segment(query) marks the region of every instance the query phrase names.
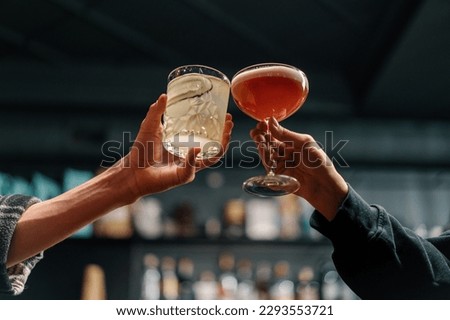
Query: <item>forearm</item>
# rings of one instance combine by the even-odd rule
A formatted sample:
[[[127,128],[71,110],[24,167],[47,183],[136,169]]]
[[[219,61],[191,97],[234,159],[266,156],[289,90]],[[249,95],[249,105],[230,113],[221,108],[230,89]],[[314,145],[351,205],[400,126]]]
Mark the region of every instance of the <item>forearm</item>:
[[[131,202],[134,198],[130,196],[127,172],[122,166],[115,166],[89,181],[52,199],[32,205],[24,212],[15,229],[8,254],[7,266],[11,266],[48,248],[68,237],[76,231],[113,209]]]

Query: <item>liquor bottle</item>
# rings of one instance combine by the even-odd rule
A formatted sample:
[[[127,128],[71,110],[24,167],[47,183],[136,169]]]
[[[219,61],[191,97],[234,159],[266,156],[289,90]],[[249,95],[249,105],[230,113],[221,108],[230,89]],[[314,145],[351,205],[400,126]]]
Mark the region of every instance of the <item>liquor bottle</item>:
[[[238,281],[236,277],[234,272],[235,264],[235,259],[233,254],[229,252],[222,252],[219,256],[218,260],[218,264],[220,272],[218,279],[219,285],[219,299],[229,300],[237,298],[236,296],[238,285]]]
[[[246,202],[245,233],[248,238],[254,240],[274,240],[278,238],[280,233],[280,220],[278,204],[275,199],[270,198],[258,199],[251,199]]]
[[[272,278],[272,272],[271,265],[269,261],[261,261],[257,263],[256,269],[255,282],[257,291],[258,299],[262,300],[266,300],[270,299],[269,291],[271,276]]]
[[[179,289],[178,284],[179,286],[178,278],[176,274],[176,262],[174,258],[169,256],[166,256],[161,259],[161,299],[168,300],[173,300],[178,299]]]
[[[155,255],[150,253],[145,255],[143,259],[144,267],[144,271],[142,280],[141,295],[141,299],[146,300],[160,300],[160,289],[161,275],[159,269],[158,270],[159,264],[159,258]]]
[[[236,273],[238,281],[237,293],[236,294],[236,299],[243,300],[256,300],[258,297],[256,286],[253,276],[252,261],[249,259],[245,258],[238,261],[237,265],[237,269]]]
[[[341,300],[341,285],[342,283],[339,275],[335,269],[333,264],[331,262],[327,262],[322,265],[321,270],[321,299],[326,300]]]
[[[193,260],[187,257],[181,257],[178,262],[177,272],[179,284],[179,300],[192,300],[195,298],[193,286],[194,282],[194,264]]]
[[[220,238],[222,231],[222,225],[220,220],[216,217],[208,217],[205,223],[204,230],[204,232],[205,236],[209,239],[216,239]]]
[[[90,264],[85,267],[84,271],[82,287],[81,294],[81,300],[106,300],[106,292],[105,277],[103,269],[98,265],[94,264]]]
[[[223,222],[224,230],[223,230],[225,238],[236,239],[244,237],[245,219],[245,202],[241,199],[229,199],[225,204],[223,214]]]
[[[235,262],[233,253],[227,252],[223,252],[219,255],[219,259],[218,263],[220,272],[219,277],[219,294],[220,292],[219,298],[224,300],[228,300],[235,299],[238,285],[238,282],[234,270]]]
[[[437,237],[441,235],[444,231],[444,227],[440,225],[436,225],[431,227],[428,233],[428,237]]]
[[[287,240],[293,240],[299,238],[301,234],[300,223],[300,217],[302,212],[302,208],[301,204],[300,199],[297,195],[289,194],[278,198],[280,217],[280,239]]]
[[[162,214],[162,208],[161,201],[153,197],[147,197],[143,197],[131,205],[131,208],[133,219],[134,228],[139,235],[140,236],[145,239],[153,239],[158,238],[162,236],[163,227]]]
[[[218,286],[215,275],[211,270],[203,270],[200,275],[198,281],[195,282],[193,287],[194,291],[194,295],[196,300],[216,300],[218,297]]]
[[[357,295],[352,291],[342,279],[331,262],[326,262],[322,267],[321,299],[326,300],[352,300],[359,299]]]
[[[198,235],[198,231],[195,222],[195,210],[191,202],[185,201],[186,202],[179,203],[176,207],[173,214],[176,231],[176,236],[182,238],[191,238]]]
[[[423,238],[426,238],[428,235],[428,231],[427,226],[423,223],[416,226],[416,228],[414,230],[417,235]]]
[[[290,265],[288,261],[283,260],[276,263],[274,267],[274,281],[269,290],[270,298],[273,300],[292,300],[295,298],[294,289],[294,285],[293,281],[289,279],[290,269]]]
[[[298,275],[298,282],[296,286],[296,300],[320,300],[320,287],[319,282],[315,280],[315,276],[314,269],[310,266],[304,266],[299,270]]]
[[[120,239],[127,239],[131,237],[133,233],[133,228],[131,215],[130,206],[122,206],[111,211],[105,215],[96,220],[93,224],[93,228],[95,236],[99,238]]]

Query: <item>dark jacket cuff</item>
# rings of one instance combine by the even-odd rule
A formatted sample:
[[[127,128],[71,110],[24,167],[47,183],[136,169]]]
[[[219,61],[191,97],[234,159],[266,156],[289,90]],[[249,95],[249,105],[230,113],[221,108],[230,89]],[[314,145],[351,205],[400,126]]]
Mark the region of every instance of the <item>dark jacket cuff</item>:
[[[335,218],[330,222],[316,210],[312,215],[310,221],[311,226],[333,242],[335,244],[348,241],[355,241],[355,239],[367,240],[375,235],[383,217],[379,213],[379,208],[376,206],[370,206],[349,184],[349,192],[339,208]]]

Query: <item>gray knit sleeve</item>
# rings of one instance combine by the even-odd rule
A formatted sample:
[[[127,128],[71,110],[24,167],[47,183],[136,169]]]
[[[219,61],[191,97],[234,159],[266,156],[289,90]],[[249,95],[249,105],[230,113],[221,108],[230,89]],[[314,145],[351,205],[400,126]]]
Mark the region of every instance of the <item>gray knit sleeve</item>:
[[[34,197],[21,195],[12,195],[10,196],[0,196],[0,293],[5,293],[14,295],[18,295],[23,291],[29,275],[37,262],[43,258],[43,252],[40,253],[16,265],[6,269],[6,262],[12,236],[17,223],[23,212],[30,206],[40,201],[40,200]]]

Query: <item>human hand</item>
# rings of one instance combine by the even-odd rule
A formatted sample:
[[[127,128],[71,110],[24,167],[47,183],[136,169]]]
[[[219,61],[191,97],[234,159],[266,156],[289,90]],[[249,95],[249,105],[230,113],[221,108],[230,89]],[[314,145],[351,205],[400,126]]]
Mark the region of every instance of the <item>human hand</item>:
[[[197,160],[196,155],[200,152],[200,148],[194,148],[190,149],[185,159],[173,155],[166,151],[162,144],[163,128],[161,120],[166,108],[167,96],[163,93],[156,102],[150,106],[149,110],[141,125],[140,129],[130,152],[121,162],[125,167],[128,167],[132,181],[132,192],[136,198],[145,195],[165,191],[175,187],[181,185],[191,182],[195,177],[196,172],[212,165],[219,161],[226,151],[230,140],[233,124],[231,115],[227,114],[221,143],[222,147],[218,155],[212,158]]]
[[[281,126],[274,118],[270,118],[268,122],[263,121],[259,122],[255,128],[251,130],[250,135],[257,145],[259,153],[263,163],[267,170],[270,163],[270,152],[272,152],[272,158],[275,162],[276,166],[274,171],[279,174],[282,174],[294,177],[300,182],[300,187],[297,191],[296,194],[304,198],[329,220],[333,219],[340,205],[348,192],[348,187],[345,181],[335,168],[331,161],[312,136],[291,131]],[[271,144],[270,151],[267,143],[270,141]],[[266,134],[268,128],[271,134]]]

